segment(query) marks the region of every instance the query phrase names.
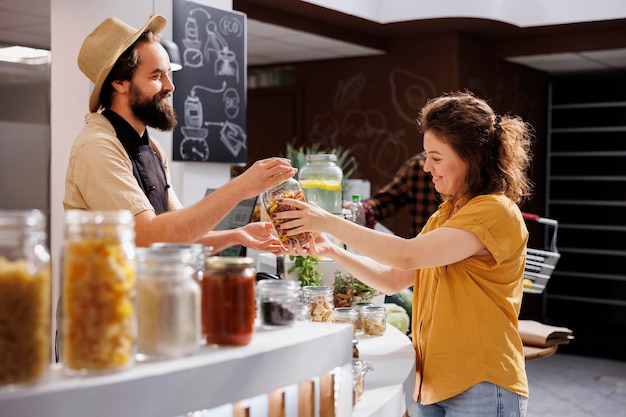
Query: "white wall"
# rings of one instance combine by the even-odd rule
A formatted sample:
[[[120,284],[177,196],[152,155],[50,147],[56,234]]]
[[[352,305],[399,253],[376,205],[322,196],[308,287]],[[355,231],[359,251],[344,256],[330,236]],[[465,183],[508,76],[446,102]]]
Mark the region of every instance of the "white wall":
[[[64,192],[64,179],[71,145],[83,126],[83,118],[88,112],[88,101],[91,90],[91,83],[80,71],[77,66],[77,55],[83,40],[100,22],[109,17],[117,17],[135,27],[142,27],[154,11],[165,16],[170,21],[162,35],[172,38],[172,0],[146,0],[142,1],[112,0],[103,1],[97,0],[51,0],[51,50],[52,54],[51,77],[51,143],[50,212],[51,253],[53,261],[53,300],[57,300],[59,292],[60,263],[63,241],[64,216],[62,203]],[[206,188],[216,188],[228,181],[230,169],[228,164],[207,164],[172,162],[172,183],[184,205],[191,204],[203,196]],[[232,10],[232,0],[196,0],[197,3],[226,10]],[[172,134],[151,130],[152,134],[161,142],[168,151],[171,161]]]

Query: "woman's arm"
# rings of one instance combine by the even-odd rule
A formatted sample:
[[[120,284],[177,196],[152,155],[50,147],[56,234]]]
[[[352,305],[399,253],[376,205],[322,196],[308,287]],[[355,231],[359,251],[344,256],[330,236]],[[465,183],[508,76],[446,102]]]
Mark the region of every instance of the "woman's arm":
[[[344,269],[360,281],[386,294],[394,294],[413,285],[413,271],[405,270],[400,270],[377,262],[364,256],[357,255],[349,252],[341,248],[321,235],[316,241],[310,240],[308,248],[302,248],[299,243],[289,244],[286,252],[291,255],[306,256],[327,257],[332,259]]]
[[[287,235],[293,235],[307,231],[327,232],[358,252],[380,263],[404,270],[409,270],[441,266],[458,262],[471,256],[485,254],[484,245],[473,232],[451,227],[442,227],[410,239],[406,239],[360,226],[352,222],[345,220],[311,204],[289,199],[284,202],[297,209],[273,214],[278,219],[290,219],[281,224]]]

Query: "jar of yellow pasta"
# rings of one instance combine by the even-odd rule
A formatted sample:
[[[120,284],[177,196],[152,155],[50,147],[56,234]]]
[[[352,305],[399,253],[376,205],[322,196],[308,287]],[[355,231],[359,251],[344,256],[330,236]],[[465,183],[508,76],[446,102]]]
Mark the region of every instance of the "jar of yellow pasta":
[[[136,318],[134,308],[135,280],[136,271],[134,237],[134,219],[130,211],[91,211],[73,210],[65,213],[65,244],[63,266],[63,285],[62,296],[64,316],[61,351],[62,361],[67,374],[88,374],[119,370],[130,366],[134,363]]]
[[[12,211],[0,210],[0,391],[35,382],[47,374],[50,363],[50,327],[51,319],[50,306],[51,276],[49,251],[46,245],[46,219],[40,210]]]

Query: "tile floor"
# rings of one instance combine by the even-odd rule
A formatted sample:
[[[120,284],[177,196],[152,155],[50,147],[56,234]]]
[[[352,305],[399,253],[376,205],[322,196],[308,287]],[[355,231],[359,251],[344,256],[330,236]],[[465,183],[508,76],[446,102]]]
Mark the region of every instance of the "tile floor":
[[[550,357],[528,361],[526,365],[530,389],[527,417],[626,417],[626,352],[624,361],[619,361],[566,354],[557,352]]]

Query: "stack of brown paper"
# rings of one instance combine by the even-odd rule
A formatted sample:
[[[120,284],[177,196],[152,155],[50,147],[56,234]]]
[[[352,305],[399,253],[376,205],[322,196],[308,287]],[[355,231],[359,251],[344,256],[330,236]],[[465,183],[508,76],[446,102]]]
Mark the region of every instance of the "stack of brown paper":
[[[532,320],[519,320],[518,329],[520,336],[524,345],[544,348],[563,344],[567,344],[574,338],[573,331],[568,328],[548,325]]]

